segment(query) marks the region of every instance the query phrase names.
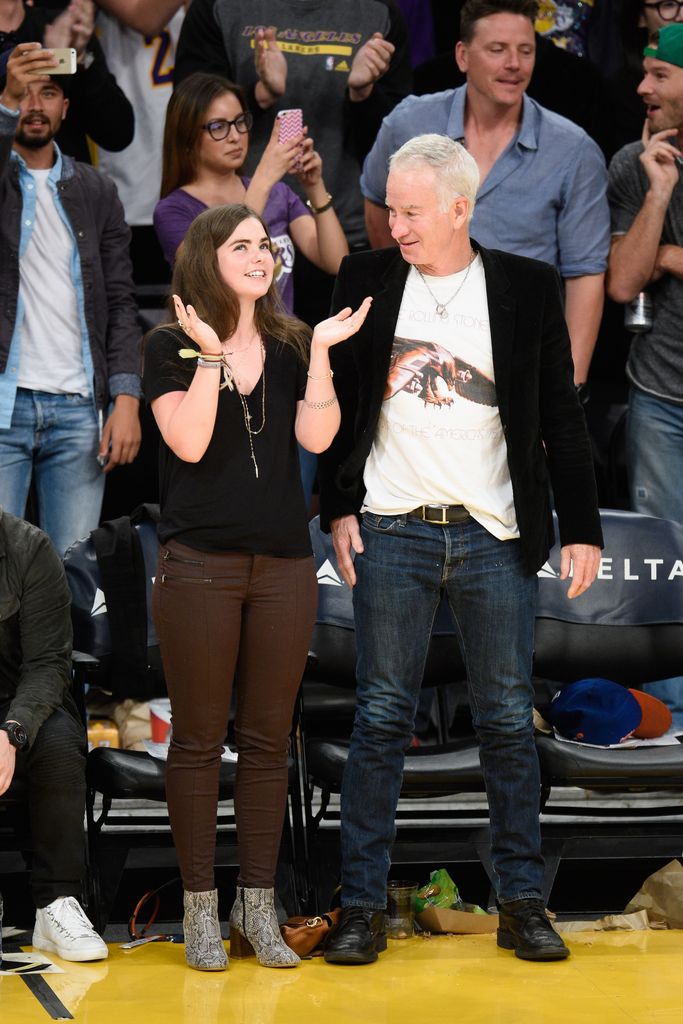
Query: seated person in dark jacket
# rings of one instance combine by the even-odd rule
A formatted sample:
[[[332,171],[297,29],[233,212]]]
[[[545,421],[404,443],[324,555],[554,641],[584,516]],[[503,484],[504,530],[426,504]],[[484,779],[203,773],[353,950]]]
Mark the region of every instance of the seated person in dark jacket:
[[[7,53],[19,43],[41,41],[47,47],[74,47],[77,53],[77,70],[74,76],[64,76],[71,105],[70,115],[57,136],[57,142],[64,152],[81,161],[90,162],[86,135],[102,148],[117,152],[127,147],[133,139],[135,122],[133,107],[108,69],[103,52],[94,32],[95,4],[90,0],[75,0],[61,13],[40,7],[27,6],[20,0],[4,3],[0,16],[0,74],[4,74]]]
[[[85,761],[86,737],[70,692],[71,623],[70,594],[61,562],[47,536],[42,531],[0,509],[0,796],[22,784],[27,787],[32,851],[32,890],[37,910],[32,945],[71,961],[86,961],[107,958],[108,949],[89,921],[78,902],[85,870],[84,814],[85,810]]]

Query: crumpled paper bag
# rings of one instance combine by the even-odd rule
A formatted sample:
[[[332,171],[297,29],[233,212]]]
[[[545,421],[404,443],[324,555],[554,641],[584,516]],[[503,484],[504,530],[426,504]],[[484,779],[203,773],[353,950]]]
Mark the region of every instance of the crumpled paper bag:
[[[647,912],[643,910],[636,913],[608,915],[595,920],[553,922],[554,930],[564,934],[574,932],[601,931],[634,931],[647,930],[651,927]]]
[[[647,878],[638,892],[631,900],[625,909],[626,914],[634,911],[645,910],[652,925],[656,928],[657,924],[677,929],[683,928],[683,867],[678,860],[673,860]]]
[[[151,728],[149,703],[126,699],[115,706],[111,715],[118,726],[121,740],[121,745],[124,749],[145,750],[144,739],[151,740]]]

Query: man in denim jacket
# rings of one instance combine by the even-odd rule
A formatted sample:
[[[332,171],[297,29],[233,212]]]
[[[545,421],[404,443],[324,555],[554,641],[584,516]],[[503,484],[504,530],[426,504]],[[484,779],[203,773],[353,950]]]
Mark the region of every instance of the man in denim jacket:
[[[139,406],[139,333],[128,249],[129,233],[113,182],[92,168],[62,155],[53,138],[69,108],[62,84],[68,77],[51,78],[44,72],[54,65],[54,57],[37,42],[18,45],[8,59],[6,81],[0,97],[0,248],[4,255],[0,272],[0,449],[0,504],[15,515],[22,515],[32,477],[36,487],[40,523],[60,552],[98,525],[105,472],[136,457],[140,442]]]

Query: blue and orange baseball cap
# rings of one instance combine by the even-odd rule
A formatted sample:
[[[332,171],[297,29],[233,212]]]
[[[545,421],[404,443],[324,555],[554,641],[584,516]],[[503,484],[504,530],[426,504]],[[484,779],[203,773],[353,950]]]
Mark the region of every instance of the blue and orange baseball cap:
[[[651,738],[662,735],[670,728],[672,719],[670,710],[658,699],[639,691],[629,689],[615,682],[602,678],[587,678],[568,684],[555,694],[546,718],[564,738],[597,745],[612,745],[632,736],[639,738]]]

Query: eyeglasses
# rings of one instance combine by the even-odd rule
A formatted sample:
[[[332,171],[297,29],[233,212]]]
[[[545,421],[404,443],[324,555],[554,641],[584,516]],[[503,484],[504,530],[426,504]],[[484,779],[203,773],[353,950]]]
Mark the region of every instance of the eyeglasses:
[[[202,129],[208,131],[212,139],[216,141],[220,141],[228,137],[231,129],[234,126],[237,132],[242,134],[246,133],[251,129],[253,122],[253,115],[249,112],[245,112],[233,120],[221,119],[214,119],[205,124],[201,125]]]
[[[657,0],[657,2],[643,4],[644,7],[656,9],[661,19],[665,21],[672,21],[676,19],[683,5],[683,0]]]

